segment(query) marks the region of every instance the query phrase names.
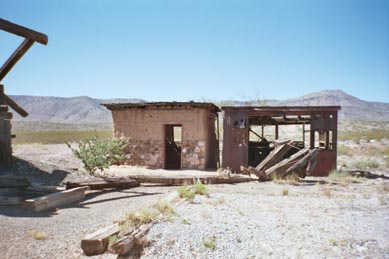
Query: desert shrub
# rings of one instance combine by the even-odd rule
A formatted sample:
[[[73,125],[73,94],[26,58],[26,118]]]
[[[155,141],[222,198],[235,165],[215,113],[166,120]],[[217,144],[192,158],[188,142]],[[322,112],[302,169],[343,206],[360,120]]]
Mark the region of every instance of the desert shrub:
[[[197,183],[193,185],[193,189],[195,194],[203,195],[208,196],[209,196],[209,194],[208,190],[204,184],[200,183]]]
[[[207,249],[215,250],[216,248],[216,238],[214,237],[209,237],[211,238],[207,238],[203,239],[202,243],[204,247],[209,248]]]
[[[92,175],[94,175],[97,169],[103,170],[107,168],[111,165],[119,162],[124,159],[124,149],[127,145],[129,139],[124,137],[107,139],[100,138],[96,135],[93,139],[82,140],[78,142],[78,148],[73,148],[67,141],[66,143],[76,157],[81,160],[83,164],[85,169]]]
[[[351,167],[362,170],[369,168],[371,169],[373,168],[377,168],[379,167],[379,163],[375,160],[359,160],[361,161],[356,161],[351,164]]]
[[[339,146],[338,144],[337,152],[338,150],[338,155],[352,156],[353,153],[351,148],[345,145],[341,144]]]

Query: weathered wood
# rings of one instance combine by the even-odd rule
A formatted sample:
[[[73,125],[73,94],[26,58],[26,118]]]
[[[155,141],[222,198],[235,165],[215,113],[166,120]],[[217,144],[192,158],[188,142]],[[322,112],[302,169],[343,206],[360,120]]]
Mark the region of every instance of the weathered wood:
[[[78,187],[87,186],[92,190],[99,190],[111,188],[122,189],[127,189],[136,187],[140,185],[137,180],[131,179],[120,179],[118,180],[114,180],[110,181],[104,180],[95,181],[79,182],[67,182],[66,184],[66,188],[69,189]]]
[[[238,175],[230,175],[230,177],[212,176],[191,177],[187,176],[179,176],[159,175],[154,176],[148,175],[131,175],[130,177],[136,180],[140,183],[151,183],[155,184],[176,185],[191,184],[195,183],[199,181],[203,183],[212,184],[228,184],[248,182],[257,180],[250,177]]]
[[[306,169],[310,161],[314,161],[316,159],[319,152],[317,149],[312,149],[314,150],[310,150],[305,156],[295,163],[290,167],[286,170],[285,169],[285,174],[289,174],[295,172],[293,171],[297,171],[298,172],[300,177],[304,178],[306,175]]]
[[[139,245],[141,242],[141,240],[147,233],[156,222],[157,221],[154,221],[150,223],[145,225],[141,225],[138,229],[134,230],[132,230],[132,233],[126,235],[120,238],[112,245],[111,245],[109,250],[119,255],[123,255],[126,254],[137,244]]]
[[[26,178],[18,176],[10,175],[3,175],[1,176],[0,177],[0,188],[4,188],[21,187],[26,187],[30,186],[30,183]]]
[[[110,247],[110,251],[111,251],[119,255],[123,255],[128,253],[134,246],[136,244],[135,239],[132,235],[128,235],[130,236],[124,236],[120,238]]]
[[[0,29],[13,34],[35,41],[41,44],[47,45],[48,41],[48,39],[47,35],[41,33],[22,26],[13,23],[3,19],[0,19]]]
[[[282,160],[284,155],[290,150],[294,147],[290,144],[292,140],[288,140],[283,143],[276,146],[262,162],[257,166],[256,165],[256,170],[259,172],[264,171],[273,166]]]
[[[0,112],[0,120],[3,119],[8,120],[12,119],[13,115],[12,113],[8,112]]]
[[[275,173],[276,175],[280,177],[284,177],[286,176],[285,171],[303,157],[309,152],[309,149],[308,148],[304,148],[291,156],[291,157],[288,158],[283,160],[277,164],[272,167],[271,167],[264,172],[270,177],[273,177]]]
[[[14,197],[4,196],[0,196],[0,205],[4,206],[5,204],[5,206],[12,205],[18,205],[22,203],[23,202],[23,198],[21,197]]]
[[[10,134],[11,128],[11,124],[10,120],[2,119],[0,119],[0,166],[10,167],[12,164],[12,148]],[[1,84],[0,87],[1,89]]]
[[[80,187],[67,190],[47,195],[31,199],[25,200],[25,206],[37,212],[46,210],[54,208],[74,202],[83,199],[85,196],[85,191],[89,190],[89,187],[85,186],[86,187]]]
[[[86,236],[85,237],[81,242],[81,247],[86,255],[89,256],[101,254],[106,252],[108,248],[109,243],[108,238],[111,236],[116,235],[120,232],[120,228],[118,224],[114,224],[98,230]]]
[[[9,109],[7,105],[0,105],[0,112],[8,112]],[[1,100],[1,96],[0,97]],[[1,92],[0,94],[1,95]],[[1,101],[0,102],[1,104]]]
[[[0,80],[1,82],[4,78],[13,67],[21,58],[28,50],[34,43],[34,41],[33,40],[25,39],[21,44],[8,59],[3,65],[0,69]]]
[[[23,117],[27,117],[28,116],[28,112],[26,111],[21,107],[14,101],[9,97],[7,95],[3,95],[3,99],[5,102],[7,104],[18,113]]]

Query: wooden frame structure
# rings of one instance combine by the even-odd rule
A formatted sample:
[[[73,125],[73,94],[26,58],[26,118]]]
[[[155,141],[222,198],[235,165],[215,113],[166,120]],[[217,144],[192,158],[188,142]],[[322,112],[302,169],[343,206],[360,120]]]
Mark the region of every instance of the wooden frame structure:
[[[4,93],[4,85],[0,84],[0,166],[10,167],[12,163],[12,151],[11,138],[14,137],[11,133],[11,124],[12,114],[9,110],[8,106],[18,113],[23,117],[29,116],[27,112],[9,97]],[[0,83],[15,65],[23,56],[35,42],[45,45],[47,45],[48,41],[47,35],[41,33],[19,25],[10,22],[2,19],[0,19],[0,29],[9,33],[25,38],[23,42],[19,46],[0,68]]]
[[[241,166],[246,167],[251,166],[256,167],[267,155],[270,150],[269,142],[264,138],[264,127],[274,127],[275,133],[275,140],[279,140],[279,126],[288,125],[301,125],[303,129],[303,140],[301,144],[304,146],[305,138],[305,133],[309,133],[308,146],[311,150],[317,148],[319,152],[317,163],[311,176],[326,176],[332,169],[336,168],[337,142],[338,112],[341,108],[340,106],[283,106],[279,107],[261,106],[256,107],[250,106],[237,107],[231,106],[222,106],[224,129],[222,161],[222,166],[231,168],[234,172],[241,172]],[[250,133],[252,132],[262,140],[258,142],[250,141]],[[253,132],[252,126],[262,127],[262,133]],[[310,127],[308,131],[306,127]]]

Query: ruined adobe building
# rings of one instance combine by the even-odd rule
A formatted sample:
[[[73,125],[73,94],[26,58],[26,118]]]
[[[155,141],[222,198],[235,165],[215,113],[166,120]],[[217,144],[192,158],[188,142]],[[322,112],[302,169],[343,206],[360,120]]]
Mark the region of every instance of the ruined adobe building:
[[[219,109],[215,104],[208,103],[186,102],[157,102],[153,103],[102,104],[110,110],[111,110],[114,124],[114,137],[126,136],[130,138],[129,144],[126,149],[127,157],[126,163],[131,165],[146,166],[150,168],[179,169],[206,169],[217,168],[219,153],[218,146],[218,139],[216,127]]]

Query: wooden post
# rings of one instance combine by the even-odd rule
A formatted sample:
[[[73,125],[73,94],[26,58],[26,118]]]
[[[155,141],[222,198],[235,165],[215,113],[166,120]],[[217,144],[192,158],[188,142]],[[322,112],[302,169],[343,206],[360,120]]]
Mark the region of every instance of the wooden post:
[[[1,111],[0,114],[0,166],[9,167],[11,167],[12,163],[12,155],[11,134],[11,123],[12,113],[5,111]],[[0,104],[2,104],[4,99],[4,86],[0,84]]]

